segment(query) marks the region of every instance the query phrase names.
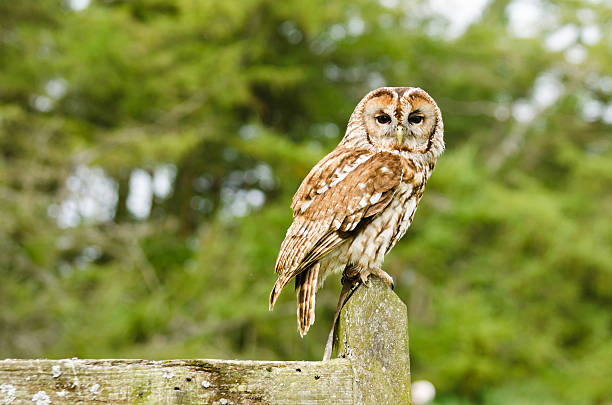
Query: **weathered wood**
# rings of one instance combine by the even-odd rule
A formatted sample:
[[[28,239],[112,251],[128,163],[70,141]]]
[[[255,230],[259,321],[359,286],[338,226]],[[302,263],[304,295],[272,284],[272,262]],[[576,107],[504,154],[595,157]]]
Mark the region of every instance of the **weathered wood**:
[[[370,277],[371,287],[360,286],[347,302],[341,314],[335,344],[335,350],[338,357],[350,359],[355,376],[354,404],[410,404],[410,375],[407,312],[405,304],[378,277]]]
[[[281,362],[259,361],[193,360],[152,361],[138,360],[9,360],[0,361],[0,404],[37,403],[43,404],[106,403],[120,404],[131,403],[193,404],[295,404],[297,399],[304,404],[352,404],[353,372],[348,360],[338,359],[328,362]]]
[[[340,319],[335,350],[342,357],[324,362],[293,361],[289,362],[206,360],[181,360],[159,361],[137,360],[89,360],[73,359],[51,360],[19,360],[9,359],[0,361],[0,405],[30,403],[45,405],[51,404],[100,403],[124,404],[141,403],[169,404],[409,404],[410,380],[406,307],[396,295],[377,278],[371,278],[372,287],[359,287],[346,304]]]

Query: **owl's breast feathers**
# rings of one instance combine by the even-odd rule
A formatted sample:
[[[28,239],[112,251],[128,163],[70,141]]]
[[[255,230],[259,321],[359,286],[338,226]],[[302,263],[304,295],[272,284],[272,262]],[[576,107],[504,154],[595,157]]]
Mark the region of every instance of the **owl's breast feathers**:
[[[368,149],[337,148],[324,158],[315,166],[304,180],[293,198],[292,208],[294,213],[294,219],[282,244],[276,264],[276,271],[279,277],[274,289],[277,293],[295,276],[319,260],[347,239],[353,236],[366,225],[389,204],[400,183],[410,181],[415,174],[415,168],[409,160],[391,152],[381,152],[375,153]],[[271,307],[273,302],[271,295]]]

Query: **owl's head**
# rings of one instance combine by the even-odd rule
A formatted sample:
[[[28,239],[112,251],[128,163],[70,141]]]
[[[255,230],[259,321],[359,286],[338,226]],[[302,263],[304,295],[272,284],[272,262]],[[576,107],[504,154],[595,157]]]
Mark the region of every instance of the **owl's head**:
[[[394,150],[407,152],[411,155],[431,155],[432,159],[437,159],[444,149],[443,130],[443,125],[441,113],[433,98],[420,88],[404,87],[384,87],[372,91],[365,96],[357,106],[351,117],[344,141],[359,137],[360,144],[364,141],[363,134],[365,130],[365,141],[378,150],[392,151]]]

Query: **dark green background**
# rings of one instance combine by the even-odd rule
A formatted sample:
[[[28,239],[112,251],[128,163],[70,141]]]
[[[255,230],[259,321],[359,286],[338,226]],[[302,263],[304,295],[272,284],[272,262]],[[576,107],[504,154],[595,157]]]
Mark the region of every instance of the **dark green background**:
[[[267,310],[267,296],[275,280],[273,269],[278,248],[291,219],[290,198],[309,169],[338,143],[353,107],[369,89],[383,84],[423,87],[436,99],[444,115],[447,148],[431,178],[411,229],[383,265],[396,280],[396,292],[409,306],[413,380],[427,379],[437,387],[436,404],[612,404],[612,37],[609,1],[489,1],[482,14],[463,34],[448,35],[446,19],[431,11],[428,2],[310,1],[227,0],[223,1],[164,0],[94,1],[84,10],[72,10],[67,2],[48,0],[0,0],[0,357],[114,357],[163,358],[320,359],[339,289],[338,278],[330,279],[317,298],[317,322],[303,341],[297,334],[293,293],[284,292],[274,313]],[[151,214],[138,219],[126,207],[134,169],[156,174],[163,166],[175,171],[172,193],[154,198]],[[97,216],[66,204],[101,188],[94,180],[106,182],[118,200],[101,196],[111,214]],[[529,26],[536,31],[513,33],[511,9],[535,3],[544,14]],[[560,46],[553,35],[563,28],[574,37]],[[541,94],[552,85],[557,97],[541,103]],[[74,217],[70,224],[60,222],[66,211]]]

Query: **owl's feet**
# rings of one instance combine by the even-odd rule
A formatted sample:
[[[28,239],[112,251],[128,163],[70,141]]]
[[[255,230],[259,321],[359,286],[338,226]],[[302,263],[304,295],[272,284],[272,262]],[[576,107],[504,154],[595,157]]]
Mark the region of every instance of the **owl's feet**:
[[[368,279],[369,275],[372,274],[376,276],[382,280],[385,284],[393,290],[394,288],[394,281],[392,277],[386,272],[379,268],[370,268],[360,271],[359,278],[362,284],[363,284],[367,287],[370,287],[370,283]]]

